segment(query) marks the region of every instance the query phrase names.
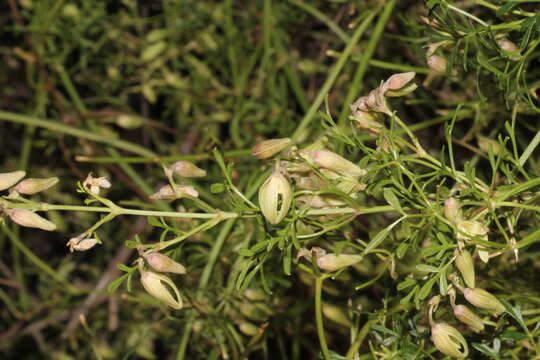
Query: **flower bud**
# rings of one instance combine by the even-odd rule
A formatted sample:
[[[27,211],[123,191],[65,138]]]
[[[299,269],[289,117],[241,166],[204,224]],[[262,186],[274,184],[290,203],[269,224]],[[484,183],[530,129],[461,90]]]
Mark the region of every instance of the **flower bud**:
[[[22,181],[17,184],[14,188],[14,190],[21,194],[31,195],[40,192],[49,188],[57,184],[59,180],[57,177],[51,177],[49,178],[29,178]]]
[[[444,214],[447,219],[452,222],[455,222],[461,219],[461,212],[460,203],[457,199],[450,197],[445,200],[444,205]]]
[[[397,97],[406,95],[414,91],[417,87],[417,85],[413,83],[410,83],[417,73],[413,72],[408,72],[406,73],[399,73],[393,75],[384,82],[382,86],[382,90],[384,95],[390,97]]]
[[[259,328],[255,325],[251,323],[244,321],[238,325],[239,330],[244,334],[250,336],[254,336],[258,334],[259,332]]]
[[[88,250],[93,247],[98,243],[98,240],[94,238],[87,238],[81,239],[80,237],[77,237],[70,239],[66,245],[70,248],[70,252],[77,251],[84,251]]]
[[[338,255],[332,254],[326,254],[321,256],[317,260],[317,264],[322,270],[329,271],[336,271],[355,264],[363,260],[363,256],[359,255],[343,254]]]
[[[360,176],[365,175],[366,171],[355,164],[347,160],[341,156],[333,152],[325,150],[321,150],[317,151],[312,151],[311,156],[316,164],[324,168],[346,175],[356,176]]]
[[[519,50],[515,44],[511,41],[507,39],[503,38],[498,40],[497,39],[497,43],[500,47],[506,54],[506,55],[509,59],[513,61],[517,61],[520,60],[521,56]]]
[[[56,229],[56,225],[35,213],[29,210],[16,208],[17,209],[8,209],[4,210],[11,219],[14,222],[21,226],[26,227],[37,228],[48,231],[53,231]]]
[[[446,323],[436,323],[431,327],[432,339],[435,347],[441,352],[448,356],[459,358],[465,358],[468,354],[468,345],[466,341],[459,331]]]
[[[358,127],[367,131],[370,135],[374,136],[378,136],[385,127],[383,124],[378,121],[377,113],[363,111],[355,108],[354,103],[351,107],[352,117]]]
[[[470,253],[466,250],[461,251],[457,250],[455,252],[456,257],[455,262],[456,266],[460,272],[466,284],[470,288],[475,288],[475,270],[472,257]]]
[[[479,332],[484,330],[484,324],[481,318],[477,315],[465,305],[456,305],[453,309],[454,314],[458,320],[467,325],[475,332]]]
[[[498,155],[504,152],[505,150],[498,141],[489,138],[484,136],[478,135],[477,136],[478,147],[483,151],[487,153],[488,153],[490,149],[490,147],[494,155]]]
[[[318,195],[305,195],[297,197],[297,202],[305,204],[311,208],[329,208],[333,207],[346,205],[345,202],[333,196],[329,195],[324,196]]]
[[[249,288],[245,290],[244,295],[246,298],[252,301],[262,301],[266,299],[267,297],[266,293],[263,290],[254,288]]]
[[[278,170],[275,170],[262,185],[259,190],[259,204],[261,211],[269,223],[273,224],[277,224],[288,214],[292,199],[292,189],[290,184],[286,177]]]
[[[444,73],[446,72],[447,64],[447,60],[443,57],[436,55],[432,55],[427,57],[427,64],[430,69],[437,73]]]
[[[171,167],[175,173],[182,177],[203,177],[207,175],[206,171],[198,167],[194,164],[188,161],[181,160],[176,162],[171,165]]]
[[[341,307],[336,306],[328,303],[322,303],[322,311],[325,317],[331,320],[336,323],[341,325],[345,327],[350,327],[351,322],[347,315],[342,311]]]
[[[116,118],[116,125],[124,129],[129,129],[127,130],[135,129],[139,128],[143,123],[143,119],[138,116],[129,114],[122,114]]]
[[[281,138],[277,139],[272,139],[263,141],[255,145],[252,149],[252,155],[260,159],[264,159],[269,158],[283,150],[287,148],[292,144],[292,140],[289,138]]]
[[[183,265],[173,260],[167,256],[160,253],[152,253],[148,254],[144,254],[143,256],[151,268],[159,272],[167,272],[179,274],[185,274],[186,270]]]
[[[194,197],[198,197],[198,192],[191,186],[175,185],[174,190],[171,185],[165,185],[160,188],[157,192],[149,196],[150,199],[157,200],[173,200],[181,198],[186,195],[192,196]]]
[[[505,307],[496,297],[485,290],[478,288],[465,288],[464,291],[464,296],[468,302],[475,306],[479,308],[486,309],[492,311],[496,315],[505,312]]]
[[[19,171],[15,171],[6,173],[0,173],[0,191],[7,189],[11,187],[21,180],[26,174],[26,172],[21,170],[17,170]]]
[[[171,279],[166,276],[150,271],[141,271],[141,282],[144,288],[150,295],[166,304],[174,309],[179,310],[184,306],[178,289]],[[173,297],[169,288],[173,290],[175,297]],[[170,287],[168,288],[164,285],[166,284]]]

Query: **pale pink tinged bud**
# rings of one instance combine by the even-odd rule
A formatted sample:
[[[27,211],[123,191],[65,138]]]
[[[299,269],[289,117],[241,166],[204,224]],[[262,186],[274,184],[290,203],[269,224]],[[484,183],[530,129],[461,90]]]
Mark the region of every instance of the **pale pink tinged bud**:
[[[521,57],[519,50],[515,44],[511,41],[507,39],[503,38],[498,40],[497,39],[497,43],[500,47],[500,48],[506,52],[509,59],[515,61],[519,60]]]
[[[310,153],[315,163],[316,164],[324,168],[340,173],[347,175],[358,176],[365,175],[366,171],[355,164],[347,160],[341,156],[333,152],[325,150],[321,150]]]
[[[171,167],[175,173],[182,177],[203,177],[207,175],[206,171],[198,167],[194,164],[188,161],[181,160],[176,162],[171,165]]]
[[[274,224],[278,224],[288,213],[292,200],[292,189],[290,184],[286,177],[278,170],[275,170],[262,185],[259,190],[259,204],[261,211],[269,223]]]
[[[182,299],[178,289],[171,279],[164,275],[149,271],[141,271],[141,282],[144,288],[150,295],[176,310],[182,309],[183,305]],[[171,292],[172,289],[175,297]]]
[[[475,270],[472,257],[470,253],[466,250],[461,251],[457,250],[455,252],[456,257],[455,262],[456,266],[460,272],[466,284],[470,288],[475,288]]]
[[[464,358],[468,356],[468,345],[466,341],[459,331],[446,323],[436,323],[431,327],[432,339],[434,344],[437,349],[445,355],[457,358]]]
[[[173,200],[181,198],[187,195],[195,197],[198,197],[199,193],[191,186],[187,186],[177,185],[174,188],[170,185],[165,185],[160,188],[156,193],[152,194],[149,198],[155,200]]]
[[[435,72],[440,73],[444,73],[446,72],[447,64],[447,60],[443,57],[436,55],[432,55],[427,58],[427,64],[429,68]]]
[[[444,205],[444,214],[447,219],[453,222],[455,222],[461,219],[461,206],[459,200],[451,197],[445,200]]]
[[[99,243],[97,239],[93,238],[87,238],[81,239],[80,237],[77,237],[70,239],[66,245],[70,248],[70,252],[77,251],[85,251],[90,249],[94,247],[95,245]]]
[[[288,148],[292,144],[292,140],[289,138],[281,138],[277,139],[272,139],[263,141],[255,145],[252,149],[252,155],[260,159],[264,159],[269,158],[282,151]]]
[[[325,317],[336,323],[341,325],[345,327],[350,327],[351,322],[347,315],[342,311],[340,307],[327,303],[322,303],[322,311]]]
[[[338,255],[332,254],[325,254],[317,259],[317,264],[320,269],[327,271],[336,271],[355,264],[363,260],[363,256],[359,255],[343,254]]]
[[[4,210],[11,219],[14,222],[21,226],[26,227],[37,228],[48,231],[53,231],[56,229],[56,225],[35,213],[29,210],[25,209],[20,209],[8,209]]]
[[[186,270],[183,265],[173,260],[167,256],[160,253],[152,253],[148,254],[144,254],[143,256],[149,265],[153,269],[159,272],[167,272],[179,274],[185,274]]]
[[[21,194],[31,195],[45,190],[57,184],[59,180],[57,177],[53,177],[49,178],[29,178],[22,181],[17,184],[14,188],[14,190]]]
[[[244,334],[250,336],[254,336],[258,334],[259,332],[259,328],[255,325],[251,323],[243,321],[238,326],[239,330]]]
[[[484,324],[481,318],[477,315],[465,305],[456,305],[453,309],[454,314],[459,321],[469,326],[474,332],[479,332],[484,330]]]
[[[21,170],[17,170],[19,171],[15,171],[6,173],[0,173],[0,191],[7,189],[11,187],[21,180],[26,174],[26,172]]]
[[[384,84],[384,87],[388,90],[399,90],[403,88],[409,84],[409,82],[413,80],[416,74],[415,72],[408,72],[404,73],[401,73],[395,74],[388,78]]]
[[[505,307],[496,297],[485,290],[478,288],[465,288],[464,291],[464,296],[468,302],[477,307],[480,308],[492,311],[496,315],[505,312]]]

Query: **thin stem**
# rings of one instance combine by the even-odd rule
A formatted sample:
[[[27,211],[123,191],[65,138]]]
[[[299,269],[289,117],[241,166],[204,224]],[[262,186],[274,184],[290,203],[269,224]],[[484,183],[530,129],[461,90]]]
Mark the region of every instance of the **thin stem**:
[[[161,163],[172,162],[180,160],[197,161],[209,160],[213,156],[209,153],[204,153],[202,154],[174,155],[170,156],[156,156],[151,158],[147,157],[133,157],[119,156],[101,157],[79,156],[75,156],[75,160],[79,162],[106,163]],[[251,155],[251,149],[242,149],[240,150],[225,151],[222,156],[225,158]]]
[[[376,321],[377,320],[373,319],[367,321],[362,328],[358,333],[353,343],[350,347],[346,355],[346,358],[351,359],[353,358],[362,344],[369,331],[372,324],[376,322]]]
[[[320,276],[316,278],[315,285],[315,312],[317,332],[321,348],[322,353],[325,360],[330,360],[331,356],[327,344],[324,329],[322,311],[322,285],[325,278],[324,276]]]

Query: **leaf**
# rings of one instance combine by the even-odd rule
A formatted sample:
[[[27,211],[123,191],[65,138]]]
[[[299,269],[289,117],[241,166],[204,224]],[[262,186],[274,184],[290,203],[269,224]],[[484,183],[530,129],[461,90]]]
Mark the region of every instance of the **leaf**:
[[[123,271],[128,273],[134,270],[136,268],[132,267],[129,267],[122,263],[117,263],[116,265],[119,270]]]
[[[505,340],[516,341],[524,340],[525,339],[529,337],[527,335],[520,332],[508,330],[501,334],[501,339]]]
[[[415,266],[418,271],[425,272],[437,273],[440,271],[439,268],[430,265],[424,264],[419,264]]]
[[[411,298],[417,293],[420,288],[420,286],[419,285],[415,285],[415,286],[408,295],[407,295],[400,300],[400,304],[405,305],[409,303]]]
[[[513,1],[511,1],[506,4],[502,6],[496,11],[496,15],[500,17],[501,16],[507,13],[512,10],[515,6],[519,5],[519,2]]]
[[[399,283],[398,282],[397,289],[399,291],[400,291],[417,284],[417,281],[415,279],[411,278],[406,278],[406,279]]]
[[[521,311],[521,306],[519,305],[513,306],[507,301],[503,299],[499,299],[501,303],[505,306],[506,310],[510,316],[514,318],[524,330],[525,330],[528,334],[529,330],[523,319]]]
[[[220,183],[212,183],[210,187],[210,192],[214,194],[217,194],[222,192],[225,191],[226,188],[224,184]]]
[[[393,223],[388,226],[375,235],[368,245],[366,247],[363,254],[367,254],[371,251],[378,247],[386,238],[394,227],[400,222],[407,217],[405,216],[397,220]]]
[[[421,300],[425,299],[430,293],[433,286],[438,279],[438,276],[433,276],[431,279],[424,284],[418,293],[417,296],[418,299]]]
[[[402,210],[401,206],[397,197],[391,188],[384,188],[383,191],[383,196],[386,201],[397,211],[401,213],[402,213]]]
[[[126,273],[112,281],[107,287],[107,291],[110,293],[114,292],[127,278],[129,275],[129,273]]]

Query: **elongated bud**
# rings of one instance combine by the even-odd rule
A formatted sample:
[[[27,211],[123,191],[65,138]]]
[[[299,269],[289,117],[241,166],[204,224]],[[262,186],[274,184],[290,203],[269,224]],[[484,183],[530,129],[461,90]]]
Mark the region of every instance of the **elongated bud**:
[[[479,236],[487,239],[487,234],[489,230],[486,226],[477,221],[466,220],[462,220],[457,222],[457,227],[464,235],[458,232],[458,239],[463,240],[468,240],[469,237],[474,237]]]
[[[409,94],[417,88],[417,85],[411,82],[414,78],[416,74],[415,72],[407,72],[405,73],[401,73],[395,74],[390,77],[386,80],[382,86],[382,89],[385,96],[394,97],[403,96]]]
[[[479,332],[484,330],[484,324],[481,318],[477,315],[465,305],[456,305],[453,309],[454,314],[459,321],[469,326],[474,332]]]
[[[177,185],[176,184],[174,188],[170,185],[165,185],[160,188],[157,192],[149,196],[150,199],[157,200],[173,200],[181,198],[185,196],[185,195],[189,195],[194,197],[198,197],[199,193],[191,186],[187,185],[188,186]]]
[[[143,256],[151,268],[159,272],[167,272],[179,274],[185,274],[186,270],[183,265],[173,260],[167,256],[160,253],[152,253],[148,254],[144,254]]]
[[[194,164],[188,161],[181,160],[176,162],[171,165],[171,167],[175,173],[182,177],[203,177],[207,175],[206,171],[198,167]]]
[[[142,270],[141,273],[141,282],[144,288],[150,295],[176,310],[182,309],[183,305],[182,299],[178,289],[171,279],[164,275],[149,271]],[[173,298],[173,295],[169,289],[173,291],[175,296]],[[169,286],[168,289],[165,284]]]
[[[516,45],[511,41],[507,39],[503,38],[498,40],[497,39],[497,43],[500,47],[506,54],[510,60],[515,61],[520,60],[521,56],[520,52]]]
[[[252,301],[262,301],[268,298],[266,294],[263,290],[259,289],[252,288],[248,288],[244,293],[244,296],[248,299]]]
[[[427,64],[430,69],[437,73],[444,73],[446,72],[447,64],[447,60],[443,57],[436,55],[432,55],[427,58]]]
[[[453,222],[455,222],[459,220],[461,220],[461,211],[460,204],[459,200],[456,199],[452,197],[445,199],[444,206],[444,214],[447,219]]]
[[[327,303],[322,303],[322,311],[324,316],[336,323],[341,325],[345,327],[350,327],[351,322],[347,315],[342,311],[340,307]]]
[[[356,176],[360,176],[365,175],[366,171],[355,164],[347,160],[341,156],[333,152],[325,150],[321,150],[317,151],[312,151],[311,156],[316,164],[324,168],[346,175]]]
[[[464,296],[468,302],[477,307],[480,308],[492,311],[496,315],[505,312],[505,307],[496,297],[485,290],[478,288],[465,288],[464,291]]]
[[[21,194],[31,195],[45,190],[57,184],[59,180],[58,177],[52,177],[48,178],[29,178],[22,181],[17,184],[14,188],[14,190]]]
[[[278,139],[272,139],[263,141],[255,145],[252,149],[252,155],[260,159],[264,159],[269,158],[273,156],[281,151],[286,149],[292,144],[292,140],[289,138],[280,138]]]
[[[254,336],[258,334],[259,332],[259,328],[255,325],[251,323],[246,321],[242,321],[242,322],[238,324],[238,327],[241,332],[246,335],[250,336]]]
[[[344,201],[330,195],[325,196],[317,195],[305,195],[299,196],[296,200],[300,203],[305,204],[311,208],[329,208],[333,207],[347,205]]]
[[[116,125],[117,125],[122,128],[127,129],[129,130],[138,128],[143,124],[143,120],[139,116],[127,114],[123,114],[117,117],[116,120]]]
[[[359,255],[343,254],[338,255],[332,254],[326,254],[321,256],[317,260],[317,264],[322,270],[329,271],[336,271],[355,264],[363,260],[363,256]]]
[[[0,191],[7,189],[11,187],[21,180],[26,174],[26,172],[21,170],[17,170],[19,171],[15,171],[6,173],[0,173]]]
[[[259,204],[261,211],[266,219],[272,224],[278,224],[288,213],[292,200],[292,189],[290,184],[286,177],[278,170],[275,170],[262,185],[259,191]]]
[[[468,354],[468,344],[464,338],[458,330],[446,323],[436,323],[431,327],[432,339],[435,346],[439,351],[446,355],[457,358],[465,358]]]
[[[85,238],[81,239],[80,237],[77,237],[70,239],[66,245],[70,248],[70,252],[77,251],[85,251],[90,249],[96,245],[98,243],[99,243],[97,239],[93,238]]]
[[[461,251],[457,250],[455,252],[456,257],[455,262],[456,266],[460,272],[466,284],[470,288],[475,288],[475,270],[473,260],[471,254],[466,250]]]
[[[29,210],[16,208],[17,209],[8,209],[4,210],[11,219],[14,222],[24,227],[38,228],[44,230],[49,231],[53,231],[56,229],[56,225],[35,213]]]

